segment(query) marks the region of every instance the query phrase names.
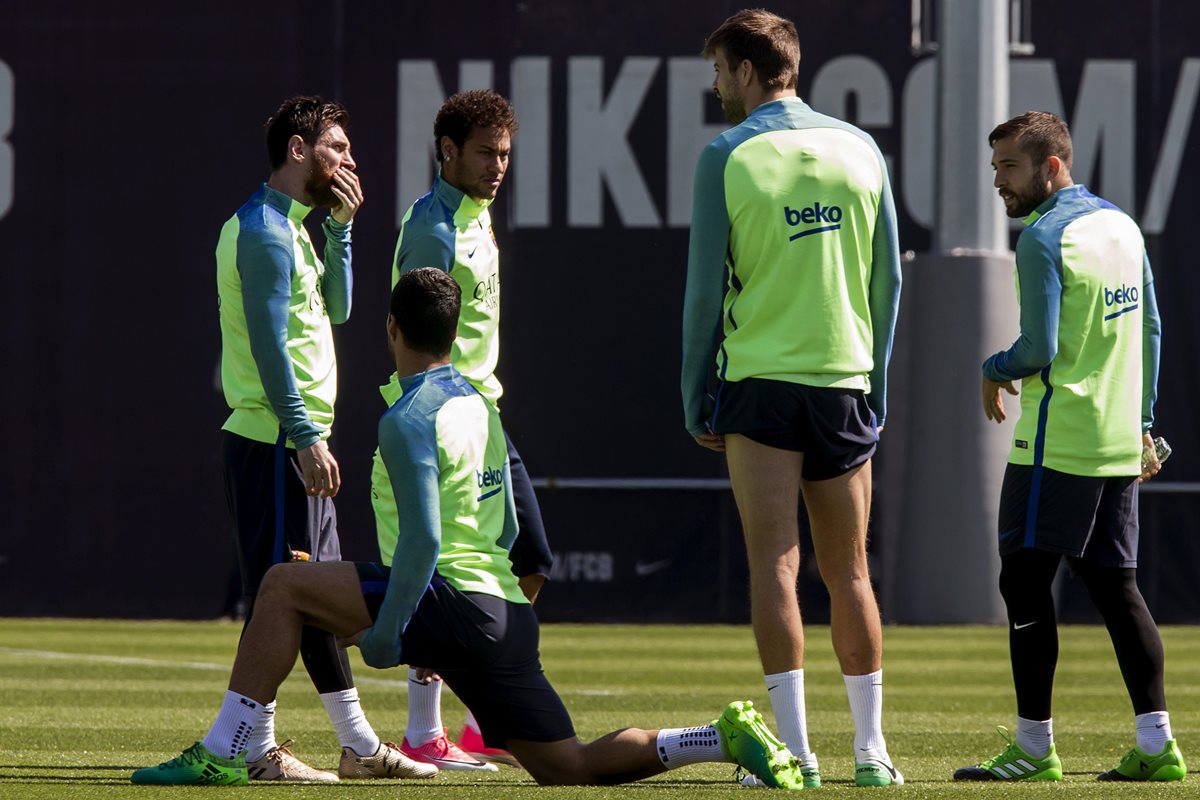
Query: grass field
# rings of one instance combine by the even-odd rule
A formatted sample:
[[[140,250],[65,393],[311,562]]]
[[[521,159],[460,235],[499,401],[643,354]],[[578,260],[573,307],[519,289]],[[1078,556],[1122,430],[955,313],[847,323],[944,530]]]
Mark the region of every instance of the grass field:
[[[137,787],[128,784],[130,770],[171,758],[205,733],[219,705],[240,628],[231,623],[0,620],[0,798],[211,798],[215,796],[438,800],[514,798],[631,798],[638,800],[743,796],[748,791],[731,783],[732,765],[703,765],[684,768],[632,786],[616,788],[539,788],[517,769],[477,778],[447,772],[428,782],[371,781],[324,786],[257,784],[245,788]],[[1055,713],[1057,744],[1067,773],[1061,785],[955,785],[950,779],[953,769],[995,754],[1004,746],[993,727],[1015,725],[1005,629],[989,627],[886,628],[886,730],[890,749],[908,784],[877,791],[853,787],[850,713],[825,628],[810,629],[806,678],[809,728],[829,798],[884,791],[905,798],[1007,797],[1112,798],[1200,797],[1200,777],[1165,785],[1097,784],[1094,774],[1113,765],[1133,742],[1131,714],[1105,631],[1092,627],[1063,627]],[[711,721],[729,700],[749,698],[771,716],[749,629],[742,627],[550,625],[543,628],[542,659],[585,741],[619,727],[687,726]],[[1168,660],[1167,686],[1173,726],[1185,752],[1200,767],[1200,736],[1200,628],[1164,629]],[[336,769],[339,747],[305,673],[296,670],[280,691],[276,728],[281,738],[294,738],[296,754],[321,768]],[[352,650],[365,709],[381,736],[399,741],[404,731],[406,682],[402,673],[366,669]],[[443,714],[453,733],[461,725],[464,710],[448,691]]]

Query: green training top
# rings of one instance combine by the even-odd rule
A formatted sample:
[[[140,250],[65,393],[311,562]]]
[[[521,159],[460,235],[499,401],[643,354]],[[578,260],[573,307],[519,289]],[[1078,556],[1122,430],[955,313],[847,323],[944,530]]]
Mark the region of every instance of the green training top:
[[[1142,433],[1153,425],[1161,330],[1151,269],[1141,234],[1135,222],[1116,207],[1077,184],[1057,191],[1030,215],[1016,245],[1017,288],[1021,309],[1020,336],[1009,349],[991,356],[982,367],[984,377],[1001,382],[1021,379],[1021,414],[1015,428],[1009,463],[1040,466],[1075,475],[1101,477],[1132,476],[1141,473]]]
[[[499,254],[488,210],[491,200],[477,202],[443,180],[439,174],[430,191],[415,202],[405,214],[396,247],[392,275],[392,287],[405,272],[422,267],[436,267],[449,273],[460,284],[462,299],[457,336],[451,355],[452,364],[487,398],[495,404],[502,394],[502,387],[494,373],[499,355]],[[382,562],[390,565],[395,548],[396,504],[391,494],[391,483],[380,454],[376,449],[371,476],[372,501]],[[402,391],[395,372],[380,390],[389,406],[400,397]]]
[[[400,638],[435,573],[461,592],[483,593],[516,604],[528,604],[513,573],[508,553],[517,531],[506,443],[496,406],[486,400],[451,365],[444,365],[400,380],[403,396],[384,414],[379,425],[379,449],[390,479],[398,514],[397,539],[406,557],[392,564],[388,588],[376,621],[360,643],[364,660],[373,667],[384,668],[401,663]]]
[[[476,201],[443,180],[439,173],[430,192],[418,199],[405,214],[396,247],[392,275],[392,287],[405,272],[422,267],[435,267],[448,272],[461,286],[462,304],[457,333],[451,356],[453,365],[489,400],[497,403],[502,393],[502,386],[494,374],[499,356],[500,289],[499,274],[499,253],[488,208],[492,200]]]
[[[277,442],[282,429],[289,447],[305,448],[328,436],[333,422],[336,393],[336,365],[331,326],[348,320],[351,303],[351,224],[342,225],[329,216],[322,225],[327,242],[322,263],[302,222],[312,209],[264,184],[222,227],[216,251],[219,312],[222,337],[221,379],[226,400],[232,412],[223,429],[264,444]]]
[[[717,137],[700,155],[696,169],[684,312],[682,390],[686,427],[693,436],[703,433],[714,410],[706,398],[707,379],[715,363],[721,381],[763,378],[809,385],[863,390],[880,426],[886,417],[886,376],[900,288],[900,267],[895,214],[885,162],[871,137],[851,124],[815,112],[796,97],[762,103],[742,123]],[[715,335],[719,319],[724,333],[720,342]]]

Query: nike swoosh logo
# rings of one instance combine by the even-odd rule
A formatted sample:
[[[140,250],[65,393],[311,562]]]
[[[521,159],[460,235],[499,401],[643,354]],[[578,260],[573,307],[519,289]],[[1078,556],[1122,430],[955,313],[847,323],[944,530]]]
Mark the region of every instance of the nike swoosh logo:
[[[475,248],[467,253],[467,258],[472,258],[478,248]]]
[[[1013,624],[1013,630],[1020,630],[1028,627],[1033,625],[1037,623],[1037,621],[1030,622],[1021,624]]]
[[[1159,724],[1155,724],[1155,727],[1159,729],[1166,727],[1167,723],[1163,723]]]
[[[634,570],[636,576],[643,577],[668,568],[672,562],[672,558],[651,562],[645,562],[639,561],[635,562]]]

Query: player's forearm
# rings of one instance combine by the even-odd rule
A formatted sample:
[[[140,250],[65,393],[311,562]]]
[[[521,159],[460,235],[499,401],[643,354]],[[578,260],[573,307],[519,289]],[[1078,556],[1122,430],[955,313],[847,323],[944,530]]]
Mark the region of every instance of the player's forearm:
[[[353,281],[351,263],[351,235],[352,221],[344,225],[329,216],[323,224],[326,241],[324,264],[325,268],[321,289],[327,314],[332,324],[341,324],[348,320],[351,309],[351,300]]]

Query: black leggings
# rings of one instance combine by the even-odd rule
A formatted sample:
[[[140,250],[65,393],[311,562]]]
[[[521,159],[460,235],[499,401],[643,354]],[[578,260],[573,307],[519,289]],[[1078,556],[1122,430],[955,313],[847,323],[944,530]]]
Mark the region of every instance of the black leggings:
[[[1051,588],[1062,555],[1034,549],[1023,549],[1001,557],[1000,590],[1006,604],[1009,622],[1010,650],[1019,717],[1035,720],[1050,720],[1053,682],[1058,656],[1056,618]],[[1069,559],[1074,572],[1083,580],[1093,603],[1104,619],[1135,714],[1166,710],[1163,684],[1164,654],[1159,632],[1136,584],[1136,570],[1131,568],[1102,567],[1080,559]]]

